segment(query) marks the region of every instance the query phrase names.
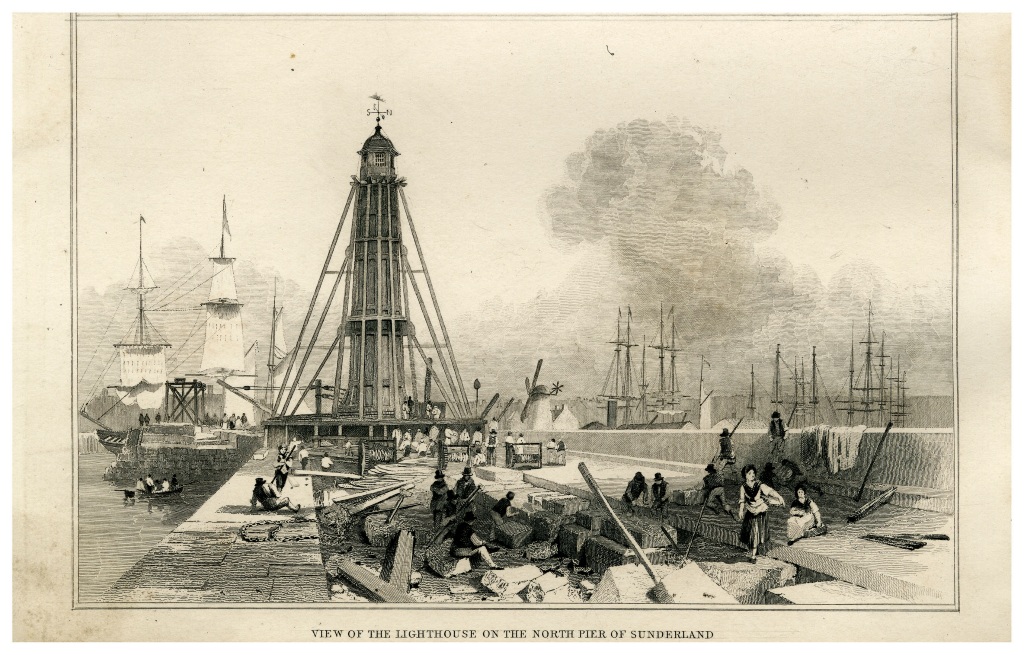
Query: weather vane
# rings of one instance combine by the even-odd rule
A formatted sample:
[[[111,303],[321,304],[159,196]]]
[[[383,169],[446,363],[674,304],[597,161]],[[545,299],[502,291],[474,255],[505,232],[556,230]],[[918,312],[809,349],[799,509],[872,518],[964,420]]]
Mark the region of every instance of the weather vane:
[[[379,124],[381,120],[392,114],[392,110],[388,109],[383,110],[379,109],[380,104],[386,101],[377,94],[374,94],[369,97],[376,101],[371,109],[367,109],[367,116],[373,114],[377,114],[376,119],[377,123]]]

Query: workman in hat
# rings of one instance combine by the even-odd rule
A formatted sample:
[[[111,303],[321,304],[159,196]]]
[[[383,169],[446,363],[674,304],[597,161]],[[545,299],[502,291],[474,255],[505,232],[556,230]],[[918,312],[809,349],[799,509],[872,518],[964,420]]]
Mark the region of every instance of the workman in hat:
[[[449,490],[442,470],[436,470],[434,476],[434,481],[430,487],[431,496],[430,505],[430,509],[433,519],[433,525],[435,529],[440,526],[446,515],[445,509]]]
[[[464,499],[469,498],[476,488],[476,484],[473,478],[471,467],[465,467],[462,476],[457,482],[455,488],[456,497],[461,500]]]
[[[650,504],[650,491],[642,472],[637,471],[633,479],[629,482],[621,500],[625,503],[629,511],[633,511],[633,505],[639,501],[644,505]]]
[[[667,481],[663,478],[662,474],[659,472],[655,474],[651,489],[653,501],[652,508],[660,512],[664,510],[664,506],[668,500],[667,495]]]
[[[719,509],[714,505],[716,504],[726,511],[730,515],[736,518],[732,509],[725,499],[724,477],[717,470],[714,464],[711,463],[706,466],[705,470],[708,474],[703,477],[703,498],[702,503],[715,513],[719,513]]]
[[[452,557],[461,558],[471,558],[477,556],[493,570],[501,570],[505,567],[498,566],[492,558],[485,542],[475,533],[472,524],[475,519],[475,514],[471,510],[464,515],[462,520],[456,528],[454,533],[454,537],[450,552]],[[492,546],[490,551],[496,551],[500,549]]]
[[[779,455],[783,452],[786,433],[786,429],[782,419],[778,411],[773,411],[769,425],[770,450],[773,455]]]
[[[735,455],[733,449],[732,436],[730,430],[727,428],[723,428],[720,437],[720,453],[719,458],[724,462],[731,463],[735,461]]]
[[[486,464],[489,466],[496,466],[496,447],[498,436],[497,429],[492,427],[489,431],[486,447]]]

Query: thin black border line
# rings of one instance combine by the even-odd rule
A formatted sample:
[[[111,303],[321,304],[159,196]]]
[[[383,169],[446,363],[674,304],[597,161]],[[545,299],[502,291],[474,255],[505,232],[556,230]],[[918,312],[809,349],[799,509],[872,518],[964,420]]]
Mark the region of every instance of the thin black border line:
[[[874,608],[861,605],[771,606],[768,611],[855,612],[913,613],[918,612],[960,612],[959,558],[960,510],[959,370],[958,363],[959,234],[958,225],[959,178],[958,49],[959,13],[930,15],[926,18],[874,15],[858,17],[829,18],[819,14],[730,16],[708,15],[633,17],[614,16],[518,16],[458,15],[406,16],[372,15],[361,16],[325,15],[227,15],[173,17],[116,15],[84,17],[88,22],[115,21],[210,20],[313,20],[317,19],[368,20],[384,18],[391,20],[477,19],[498,21],[509,20],[639,20],[731,20],[742,22],[911,22],[950,20],[951,26],[951,81],[952,179],[951,183],[953,290],[953,386],[955,457],[954,566],[954,599],[952,604],[880,605]],[[72,497],[73,513],[72,610],[202,609],[236,610],[240,609],[297,610],[324,609],[333,605],[340,610],[445,610],[502,611],[510,608],[499,603],[487,607],[457,603],[433,604],[369,604],[244,604],[176,603],[147,604],[78,602],[78,504],[77,389],[75,372],[77,352],[77,184],[78,42],[77,23],[81,16],[73,12],[69,17],[71,72],[71,193],[71,294],[72,424],[76,431],[72,453],[73,479]],[[661,611],[764,611],[766,606],[712,607],[703,605],[664,607],[656,605],[623,603],[612,605],[517,607],[523,609],[556,611],[654,609]]]
[[[866,14],[860,15],[840,14],[833,17],[826,14],[758,14],[736,15],[710,14],[577,14],[456,14],[452,13],[424,14],[211,14],[200,15],[180,14],[110,14],[94,13],[75,17],[88,22],[211,21],[249,21],[264,20],[301,21],[331,20],[356,22],[385,20],[416,21],[460,20],[469,21],[508,22],[534,21],[545,22],[560,21],[583,22],[606,22],[610,21],[643,22],[729,21],[740,22],[935,22],[952,20],[954,15],[949,13],[896,15],[878,14]]]
[[[69,17],[70,97],[70,181],[71,257],[70,273],[71,277],[71,384],[73,441],[72,456],[73,485],[72,490],[72,539],[74,556],[72,563],[72,610],[79,604],[79,570],[78,491],[79,479],[78,452],[80,424],[77,413],[78,404],[77,377],[78,333],[78,296],[77,289],[78,269],[77,232],[78,166],[77,147],[78,131],[77,127],[78,89],[77,14],[71,13]]]
[[[950,140],[952,148],[952,178],[950,182],[952,193],[952,293],[953,309],[952,313],[953,357],[953,438],[954,442],[953,485],[954,510],[953,527],[953,601],[956,605],[957,613],[961,608],[959,594],[961,587],[959,581],[959,556],[961,552],[961,543],[959,543],[959,502],[961,498],[959,467],[961,463],[959,433],[959,64],[959,14],[954,12],[950,30],[950,39],[951,43],[949,67],[950,89],[950,109],[952,133]]]

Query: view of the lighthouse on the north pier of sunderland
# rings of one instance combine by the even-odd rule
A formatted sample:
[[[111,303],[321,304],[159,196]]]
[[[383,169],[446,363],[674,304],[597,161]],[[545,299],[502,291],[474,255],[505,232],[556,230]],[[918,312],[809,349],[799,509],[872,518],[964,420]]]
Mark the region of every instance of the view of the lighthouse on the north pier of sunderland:
[[[78,452],[77,599],[78,604],[492,603],[868,606],[952,606],[955,602],[954,428],[951,285],[902,285],[875,263],[854,254],[826,281],[767,246],[781,229],[788,198],[768,196],[722,147],[723,135],[678,117],[642,117],[595,129],[565,159],[565,175],[537,199],[551,220],[549,235],[573,265],[518,299],[502,301],[478,286],[477,269],[509,264],[480,258],[479,232],[467,228],[461,240],[438,243],[453,222],[474,225],[453,189],[475,181],[452,178],[450,187],[426,186],[402,173],[405,159],[458,157],[470,143],[450,142],[451,152],[431,156],[401,119],[417,110],[372,94],[366,109],[343,114],[323,134],[346,152],[335,220],[317,230],[301,262],[255,258],[243,247],[254,224],[232,192],[211,198],[203,240],[173,230],[175,218],[146,210],[108,221],[133,233],[122,283],[80,293]],[[282,239],[305,239],[302,217],[288,217]],[[849,249],[890,248],[872,236]],[[446,216],[435,210],[439,194],[450,204]],[[277,271],[306,271],[300,280]]]

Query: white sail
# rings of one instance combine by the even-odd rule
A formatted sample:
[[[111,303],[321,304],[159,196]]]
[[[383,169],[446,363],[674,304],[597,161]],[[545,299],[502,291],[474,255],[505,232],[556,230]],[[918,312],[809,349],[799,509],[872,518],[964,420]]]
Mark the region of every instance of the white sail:
[[[241,305],[233,302],[224,303],[218,302],[205,303],[207,314],[206,333],[201,370],[202,374],[220,376],[236,372],[243,372],[245,368],[244,348],[241,315]]]
[[[274,330],[274,354],[273,352],[274,361],[277,362],[285,358],[288,354],[287,342],[285,333],[283,317],[284,309],[283,307],[277,310],[277,314],[275,318],[275,324],[272,329]]]
[[[120,384],[117,388],[122,395],[121,401],[127,405],[137,404],[142,409],[159,409],[164,399],[164,382],[166,378],[165,344],[118,344],[117,348],[120,356]]]
[[[211,301],[226,300],[233,301],[237,300],[237,294],[233,270],[233,258],[210,258],[214,265],[214,271],[209,299]]]

